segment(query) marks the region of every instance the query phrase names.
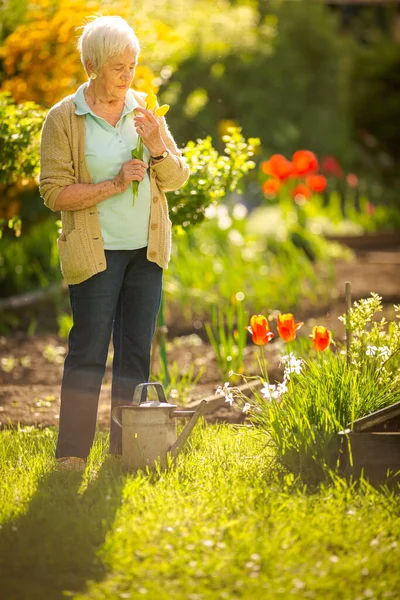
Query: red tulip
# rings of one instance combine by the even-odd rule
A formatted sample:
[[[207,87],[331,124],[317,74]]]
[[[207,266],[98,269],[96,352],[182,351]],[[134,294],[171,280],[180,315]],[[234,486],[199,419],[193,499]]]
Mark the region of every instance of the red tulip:
[[[343,171],[339,163],[335,157],[330,155],[323,158],[322,163],[322,171],[328,175],[332,175],[337,177],[341,177],[343,175]]]
[[[281,180],[287,179],[291,175],[293,168],[291,162],[286,159],[283,155],[279,154],[274,154],[268,161],[264,161],[261,165],[262,171],[266,174],[271,175]]]
[[[252,334],[252,340],[254,344],[261,346],[268,344],[274,337],[274,333],[270,332],[268,321],[266,317],[262,315],[253,315],[250,320],[250,326],[247,327],[248,331]]]
[[[292,158],[293,170],[293,174],[297,176],[302,176],[312,174],[318,171],[319,166],[317,157],[313,152],[306,150],[300,150],[295,152]]]
[[[302,184],[298,184],[292,191],[292,197],[296,200],[297,195],[298,196],[302,196],[306,199],[308,199],[312,196],[312,192],[306,185]]]
[[[347,182],[350,187],[357,187],[358,183],[358,179],[357,175],[353,174],[354,173],[349,173],[346,178]]]
[[[327,181],[325,177],[322,175],[310,175],[306,177],[306,185],[314,192],[322,192],[326,189],[327,185]]]
[[[314,326],[312,332],[312,336],[314,347],[318,351],[325,351],[330,345],[332,341],[332,336],[330,331],[326,328],[322,326]]]
[[[277,329],[280,337],[286,342],[292,341],[296,336],[297,331],[300,329],[304,322],[295,323],[293,314],[289,313],[287,314],[282,314],[278,315],[277,322]]]
[[[280,188],[281,184],[279,179],[273,178],[271,178],[264,182],[263,186],[262,187],[263,193],[268,197],[275,197]]]
[[[368,200],[365,207],[365,212],[366,210],[367,214],[372,215],[375,213],[376,209],[375,205],[369,201]]]

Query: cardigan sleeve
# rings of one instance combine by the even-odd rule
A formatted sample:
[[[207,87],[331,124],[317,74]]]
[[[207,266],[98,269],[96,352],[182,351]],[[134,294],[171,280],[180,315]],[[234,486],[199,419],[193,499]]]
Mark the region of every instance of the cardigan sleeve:
[[[51,109],[44,123],[41,136],[40,159],[39,192],[47,207],[54,211],[57,198],[61,191],[66,187],[77,182],[75,174],[70,142],[61,118],[59,118]]]
[[[160,118],[160,125],[161,135],[169,151],[169,155],[165,159],[150,164],[151,169],[155,171],[157,178],[157,182],[161,190],[166,191],[173,191],[178,189],[186,182],[189,177],[190,171],[186,162],[182,157],[182,153],[178,148],[169,130],[164,117]]]

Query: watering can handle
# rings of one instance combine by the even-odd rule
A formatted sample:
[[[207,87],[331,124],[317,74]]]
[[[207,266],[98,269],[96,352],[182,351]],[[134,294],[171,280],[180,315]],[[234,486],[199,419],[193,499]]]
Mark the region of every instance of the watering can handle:
[[[119,418],[119,416],[118,414],[121,409],[126,408],[131,408],[131,405],[129,404],[127,405],[119,405],[113,408],[111,414],[113,422],[115,422],[118,426],[122,428],[122,424]]]
[[[141,383],[137,385],[134,392],[132,404],[138,406],[141,402],[143,390],[147,390],[148,386],[154,386],[156,389],[159,401],[162,403],[166,403],[167,402],[162,384],[157,382],[144,382],[146,383]]]

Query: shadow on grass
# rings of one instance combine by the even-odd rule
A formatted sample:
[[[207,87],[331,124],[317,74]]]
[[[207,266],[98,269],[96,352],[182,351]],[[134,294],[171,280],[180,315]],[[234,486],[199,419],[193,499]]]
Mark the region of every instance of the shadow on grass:
[[[85,590],[87,580],[99,580],[104,576],[105,570],[97,553],[104,541],[107,531],[111,529],[121,498],[124,482],[124,478],[119,468],[110,465],[110,458],[106,458],[96,478],[90,482],[83,494],[78,493],[82,480],[82,473],[72,472],[54,471],[44,476],[40,482],[25,514],[18,519],[5,524],[0,530],[0,596],[2,600],[57,600],[65,597],[64,591],[78,592]]]

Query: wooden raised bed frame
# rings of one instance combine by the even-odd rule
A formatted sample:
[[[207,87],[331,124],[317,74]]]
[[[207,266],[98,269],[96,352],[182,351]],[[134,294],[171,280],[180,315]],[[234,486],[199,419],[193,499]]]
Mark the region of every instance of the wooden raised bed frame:
[[[363,477],[373,483],[389,483],[400,482],[400,401],[385,408],[359,419],[348,425],[350,432],[339,434],[339,442],[340,464],[342,474],[346,476]]]

